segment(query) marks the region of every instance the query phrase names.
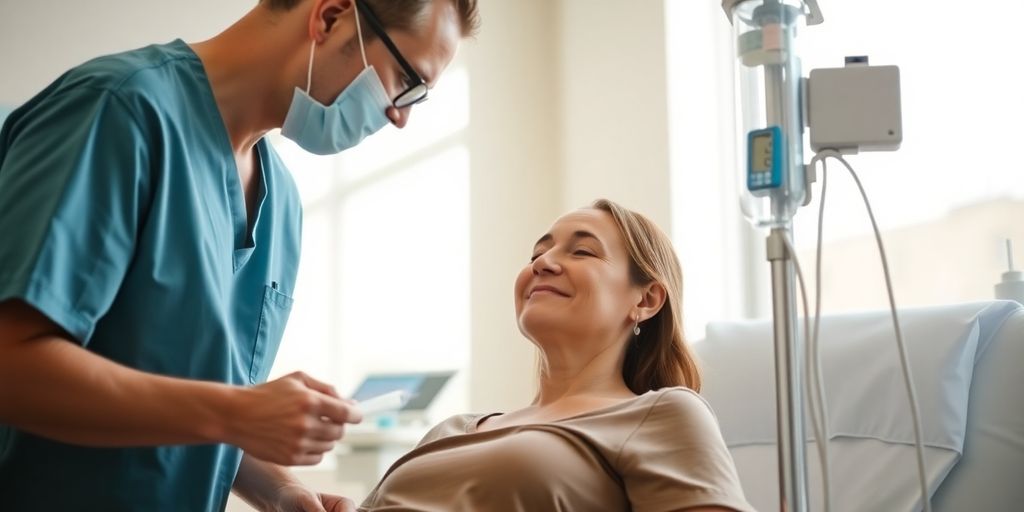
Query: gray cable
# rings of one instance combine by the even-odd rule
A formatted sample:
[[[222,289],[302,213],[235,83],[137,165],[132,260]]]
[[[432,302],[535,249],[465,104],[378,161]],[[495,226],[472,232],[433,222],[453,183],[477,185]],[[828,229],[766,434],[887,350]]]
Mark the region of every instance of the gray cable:
[[[826,169],[823,162],[829,157],[834,158],[844,165],[854,180],[864,201],[872,226],[882,264],[892,319],[894,327],[901,366],[912,415],[914,429],[916,453],[923,512],[932,512],[925,473],[923,439],[918,403],[914,387],[906,349],[896,307],[888,263],[880,233],[869,200],[857,173],[841,154],[833,150],[822,150],[812,159],[811,166],[820,160],[823,164],[823,182],[821,206],[819,211],[818,250],[820,259],[821,231],[821,223],[824,199]],[[812,344],[816,347],[817,343],[817,312],[816,312],[814,340]],[[820,274],[819,272],[817,286],[820,298]],[[824,408],[824,399],[821,404]]]

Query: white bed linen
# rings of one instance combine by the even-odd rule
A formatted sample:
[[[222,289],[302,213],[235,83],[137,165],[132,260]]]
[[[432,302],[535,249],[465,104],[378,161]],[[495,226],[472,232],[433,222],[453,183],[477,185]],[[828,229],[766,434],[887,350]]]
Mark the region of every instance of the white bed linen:
[[[821,350],[829,404],[834,510],[914,510],[919,507],[913,428],[888,311],[872,312],[823,318]],[[976,363],[1005,322],[1021,307],[1014,302],[995,301],[907,310],[900,313],[922,416],[929,488],[934,493],[963,454],[968,415],[968,401]],[[707,339],[695,345],[704,367],[705,385],[702,393],[716,411],[724,436],[736,460],[749,502],[762,511],[778,510],[773,349],[770,321],[710,324]],[[812,505],[820,501],[820,481],[814,444],[807,444]],[[807,422],[807,439],[813,439],[813,431]]]

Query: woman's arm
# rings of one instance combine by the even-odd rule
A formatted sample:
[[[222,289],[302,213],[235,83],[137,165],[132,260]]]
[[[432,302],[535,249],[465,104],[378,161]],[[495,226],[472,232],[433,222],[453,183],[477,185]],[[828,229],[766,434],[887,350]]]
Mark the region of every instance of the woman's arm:
[[[233,491],[246,502],[258,510],[269,510],[276,505],[276,497],[282,488],[293,486],[301,488],[302,484],[288,471],[282,467],[271,463],[260,461],[245,454],[242,459],[233,486]]]
[[[691,511],[700,510],[753,511],[752,507],[747,503],[731,456],[712,412],[704,400],[693,391],[682,388],[670,388],[661,391],[642,422],[633,432],[620,453],[619,466],[633,509],[638,512],[670,509]]]

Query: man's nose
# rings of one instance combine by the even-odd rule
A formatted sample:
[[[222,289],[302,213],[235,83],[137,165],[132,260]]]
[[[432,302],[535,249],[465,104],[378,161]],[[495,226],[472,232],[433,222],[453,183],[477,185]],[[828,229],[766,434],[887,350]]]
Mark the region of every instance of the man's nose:
[[[401,109],[392,106],[387,109],[387,115],[393,125],[400,129],[404,127],[408,121],[411,109],[408,107]]]

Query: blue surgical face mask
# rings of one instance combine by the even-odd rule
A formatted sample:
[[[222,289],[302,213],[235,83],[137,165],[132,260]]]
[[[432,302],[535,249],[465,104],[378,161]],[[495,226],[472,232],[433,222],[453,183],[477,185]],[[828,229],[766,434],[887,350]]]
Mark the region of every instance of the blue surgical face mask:
[[[338,96],[331,105],[324,105],[309,96],[315,41],[311,45],[306,91],[296,88],[282,130],[282,135],[292,140],[305,150],[318,155],[335,154],[355,146],[367,136],[376,132],[389,123],[386,111],[392,103],[375,69],[367,65],[358,18],[356,13],[357,35],[365,68]]]

